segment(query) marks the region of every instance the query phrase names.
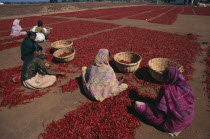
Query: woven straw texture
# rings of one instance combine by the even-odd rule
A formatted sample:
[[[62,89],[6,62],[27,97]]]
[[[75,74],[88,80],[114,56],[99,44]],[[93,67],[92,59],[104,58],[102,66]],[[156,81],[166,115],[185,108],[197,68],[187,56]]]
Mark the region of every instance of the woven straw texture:
[[[114,55],[114,60],[116,64],[116,65],[120,72],[135,72],[138,68],[140,64],[141,60],[142,62],[142,58],[139,54],[131,52],[121,52]],[[129,63],[130,64],[123,63],[120,61],[124,61]]]
[[[64,49],[60,49],[54,52],[53,55],[56,59],[57,61],[62,62],[68,62],[74,59],[76,51],[75,49],[67,48],[62,48]],[[69,52],[72,54],[62,57],[59,56],[62,55],[64,53],[69,53]]]
[[[53,50],[56,50],[64,48],[72,48],[73,44],[73,41],[69,40],[58,40],[60,41],[56,41],[51,44],[51,47],[55,49]]]
[[[183,66],[182,66],[175,62],[169,59],[165,58],[156,58],[149,60],[148,64],[149,68],[149,72],[154,79],[158,81],[163,82],[163,77],[162,75],[164,70],[171,66],[177,67],[180,71],[181,72],[183,72],[184,71]]]

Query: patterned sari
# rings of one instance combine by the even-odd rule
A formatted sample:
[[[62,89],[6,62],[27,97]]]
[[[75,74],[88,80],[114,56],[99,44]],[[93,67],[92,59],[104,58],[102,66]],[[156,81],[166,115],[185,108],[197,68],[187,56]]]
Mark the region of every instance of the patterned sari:
[[[94,65],[93,63],[90,69],[89,69],[85,67],[82,68],[82,74],[85,92],[90,96],[94,98],[99,101],[103,101],[106,98],[117,95],[128,87],[127,84],[119,84],[119,82],[116,78],[114,71],[110,65],[109,64],[109,51],[106,49],[100,49],[97,55],[96,54]]]
[[[161,94],[160,99],[157,105],[153,105],[145,103],[137,103],[136,106],[137,111],[146,119],[152,124],[159,127],[168,132],[174,133],[175,132],[179,132],[183,130],[188,127],[191,123],[193,119],[194,115],[194,97],[189,85],[184,78],[177,68],[173,67],[169,67],[168,69],[164,71],[163,75],[166,85],[161,88],[160,93]]]

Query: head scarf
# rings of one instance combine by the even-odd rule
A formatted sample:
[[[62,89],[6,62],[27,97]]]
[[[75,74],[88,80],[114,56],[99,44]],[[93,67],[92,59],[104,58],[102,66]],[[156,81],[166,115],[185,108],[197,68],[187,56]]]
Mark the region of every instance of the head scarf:
[[[119,84],[113,69],[112,68],[109,64],[109,51],[106,49],[100,49],[95,57],[94,64],[92,64],[90,69],[83,78],[86,82],[85,81],[85,85],[88,91],[95,99],[99,101],[103,101],[105,98],[116,95],[123,90]]]
[[[166,84],[176,84],[178,81],[179,83],[180,77],[179,75],[181,74],[177,68],[175,67],[170,67],[166,69],[163,73],[163,78]]]
[[[11,27],[11,32],[10,36],[12,37],[16,37],[23,34],[25,35],[27,33],[21,33],[22,29],[20,25],[19,26],[20,20],[19,19],[15,19],[13,22],[12,29]]]
[[[43,22],[40,20],[38,20],[38,25],[37,23],[38,27],[39,27],[43,25]]]
[[[19,19],[15,19],[13,22],[12,30],[14,31],[18,31],[16,30],[21,31],[22,30],[21,26],[18,24],[20,24],[20,20]]]
[[[164,71],[163,74],[163,78],[166,84],[169,85],[175,85],[182,89],[183,91],[187,92],[192,93],[192,91],[189,86],[189,85],[186,81],[182,74],[180,72],[176,67],[170,67]]]
[[[20,22],[20,20],[19,19],[15,19],[13,22],[13,26],[18,26]]]
[[[100,49],[97,54],[95,58],[95,65],[99,66],[108,65],[109,65],[109,51],[106,49]]]

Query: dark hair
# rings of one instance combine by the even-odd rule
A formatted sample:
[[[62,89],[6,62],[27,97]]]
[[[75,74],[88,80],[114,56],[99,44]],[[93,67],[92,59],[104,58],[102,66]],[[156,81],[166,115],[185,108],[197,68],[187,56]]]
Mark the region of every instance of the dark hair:
[[[30,37],[31,36],[35,36],[36,38],[36,32],[34,32],[30,31],[28,34],[29,39]]]
[[[38,20],[38,25],[37,23],[38,27],[39,27],[43,25],[43,22],[40,20]]]
[[[35,51],[42,51],[43,49],[41,46],[37,45],[35,45]]]

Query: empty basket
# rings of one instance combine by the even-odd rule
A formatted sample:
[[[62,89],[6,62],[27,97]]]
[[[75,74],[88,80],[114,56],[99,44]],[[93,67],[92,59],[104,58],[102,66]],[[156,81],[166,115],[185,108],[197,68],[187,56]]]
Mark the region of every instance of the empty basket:
[[[171,66],[177,67],[180,71],[181,72],[185,71],[184,70],[183,66],[182,66],[175,62],[169,59],[165,58],[155,58],[150,60],[149,60],[148,64],[149,68],[149,72],[153,78],[157,80],[158,81],[163,82],[163,77],[162,75],[164,70]]]
[[[51,47],[55,49],[53,50],[56,50],[64,48],[72,48],[73,44],[73,41],[69,40],[58,40],[60,41],[56,41],[51,44]]]

